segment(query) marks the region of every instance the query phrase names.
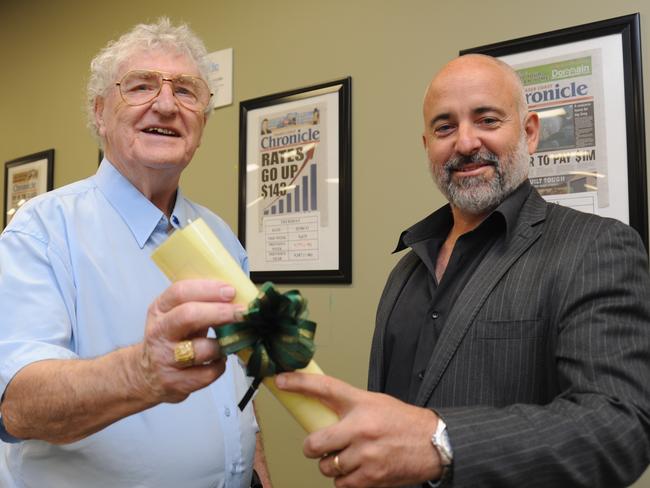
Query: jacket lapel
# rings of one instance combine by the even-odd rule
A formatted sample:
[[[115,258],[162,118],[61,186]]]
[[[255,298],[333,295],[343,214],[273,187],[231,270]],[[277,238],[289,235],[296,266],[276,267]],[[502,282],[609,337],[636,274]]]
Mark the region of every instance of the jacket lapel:
[[[546,203],[534,188],[522,207],[516,226],[507,241],[492,247],[488,252],[460,294],[436,343],[415,402],[419,406],[425,406],[464,337],[470,328],[478,312],[494,288],[508,270],[516,261],[541,235],[543,226],[537,225],[544,220],[546,212]]]

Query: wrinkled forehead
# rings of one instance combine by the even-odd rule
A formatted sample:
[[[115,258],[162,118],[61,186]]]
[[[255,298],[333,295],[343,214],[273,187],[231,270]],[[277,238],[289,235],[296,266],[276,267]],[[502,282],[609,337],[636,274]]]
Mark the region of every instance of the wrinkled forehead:
[[[196,63],[189,54],[184,53],[171,46],[169,48],[165,47],[147,48],[142,47],[137,48],[126,54],[118,65],[116,74],[119,79],[126,73],[133,70],[149,70],[162,72],[171,76],[185,74],[203,78]]]

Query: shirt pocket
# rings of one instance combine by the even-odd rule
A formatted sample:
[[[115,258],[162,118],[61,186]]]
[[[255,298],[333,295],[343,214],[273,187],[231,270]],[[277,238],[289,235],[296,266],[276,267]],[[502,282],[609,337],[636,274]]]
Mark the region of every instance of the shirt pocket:
[[[477,320],[472,327],[472,339],[466,342],[464,358],[471,358],[464,366],[469,369],[468,378],[472,378],[472,389],[468,393],[467,404],[486,404],[496,406],[503,406],[515,403],[543,403],[547,396],[548,373],[553,370],[553,357],[549,349],[549,337],[547,333],[548,320],[540,319],[506,320]]]

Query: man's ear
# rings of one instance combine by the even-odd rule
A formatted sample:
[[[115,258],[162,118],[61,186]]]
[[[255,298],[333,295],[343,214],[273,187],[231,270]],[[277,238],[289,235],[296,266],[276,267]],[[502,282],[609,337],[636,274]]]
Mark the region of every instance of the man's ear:
[[[540,123],[539,119],[539,115],[535,112],[528,112],[524,120],[524,129],[526,134],[526,138],[528,149],[529,154],[532,154],[536,151],[539,140]]]
[[[104,102],[104,98],[100,96],[95,98],[94,109],[94,116],[98,132],[100,137],[104,137],[105,133],[105,127],[103,115],[105,103]]]

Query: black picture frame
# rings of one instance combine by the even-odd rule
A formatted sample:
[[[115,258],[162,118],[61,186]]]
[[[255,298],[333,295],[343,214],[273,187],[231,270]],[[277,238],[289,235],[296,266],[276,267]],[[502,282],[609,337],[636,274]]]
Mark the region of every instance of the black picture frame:
[[[607,64],[608,59],[603,59],[602,66],[607,66],[608,76],[619,76],[623,90],[624,108],[624,124],[625,135],[621,134],[621,140],[625,141],[627,150],[614,159],[627,159],[627,186],[624,182],[620,187],[627,191],[629,225],[637,230],[647,250],[648,248],[648,207],[647,196],[645,130],[640,30],[640,15],[636,13],[619,17],[585,24],[482,46],[461,50],[459,54],[479,53],[512,60],[515,56],[519,61],[513,65],[525,63],[521,57],[542,60],[541,50],[555,49],[557,53],[578,51],[577,47],[592,42],[596,45],[604,40],[606,36],[615,36],[616,42],[620,41],[620,54],[622,58],[622,65],[620,70],[611,63]],[[609,118],[595,119],[605,124],[608,131],[618,131],[614,123],[609,123]],[[616,187],[613,189],[610,201],[617,197]],[[617,161],[608,161],[608,164],[621,164]],[[607,90],[602,90],[606,95],[602,98],[607,99]]]
[[[351,230],[351,77],[337,80],[242,101],[240,105],[239,144],[239,190],[238,237],[248,251],[251,279],[257,283],[271,281],[278,283],[352,283]]]
[[[17,210],[21,206],[29,199],[53,189],[54,163],[54,148],[14,159],[5,163],[4,180],[4,200],[3,227],[6,227]]]

